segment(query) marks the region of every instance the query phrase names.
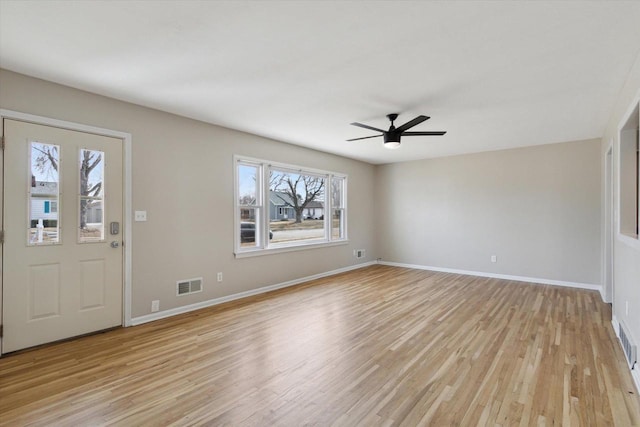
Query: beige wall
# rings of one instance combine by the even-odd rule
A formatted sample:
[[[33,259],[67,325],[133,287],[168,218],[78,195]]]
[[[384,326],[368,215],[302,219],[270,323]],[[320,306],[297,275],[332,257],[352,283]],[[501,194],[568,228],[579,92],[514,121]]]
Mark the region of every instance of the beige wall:
[[[599,139],[450,157],[379,166],[376,172],[377,210],[376,225],[379,256],[386,261],[453,269],[600,285],[600,176]],[[497,255],[497,264],[490,261],[491,255]]]
[[[349,266],[374,259],[373,219],[370,214],[374,209],[374,166],[365,163],[307,149],[215,126],[92,94],[2,70],[0,74],[0,108],[132,133],[133,210],[147,210],[148,222],[133,222],[132,316],[137,317],[150,313],[151,301],[157,299],[164,310],[288,281]],[[349,174],[348,213],[350,241],[347,245],[241,259],[235,259],[233,253],[233,168],[232,157],[238,154]],[[175,280],[204,276],[204,292],[187,296],[175,297]],[[355,248],[366,248],[368,258],[357,260],[352,256]],[[224,272],[224,282],[216,282],[216,272]]]
[[[150,300],[159,299],[164,310],[271,285],[356,264],[352,249],[367,248],[367,262],[381,256],[386,261],[590,284],[600,284],[600,192],[601,163],[599,141],[573,142],[379,166],[375,166],[199,122],[5,71],[0,71],[0,108],[128,132],[133,135],[133,210],[148,210],[149,222],[133,224],[133,317],[150,314]],[[349,245],[242,259],[233,257],[233,233],[232,154],[245,155],[349,174]],[[175,297],[175,280],[201,276],[205,277],[205,292],[180,298]],[[616,269],[622,286],[639,274],[630,267],[638,254],[631,252],[631,261]],[[225,280],[219,284],[214,279],[217,271],[223,272]],[[498,263],[490,263],[491,254],[498,257]],[[636,296],[623,296],[640,304]]]
[[[614,224],[614,264],[613,269],[614,285],[613,313],[617,320],[626,325],[636,344],[640,344],[640,241],[621,235],[617,232],[618,224]],[[619,186],[616,178],[619,171],[620,152],[619,139],[619,129],[627,119],[628,114],[636,107],[640,99],[640,54],[634,65],[615,105],[602,140],[601,153],[603,163],[609,147],[613,146],[614,180],[614,207],[618,206],[620,200],[618,196]],[[619,212],[619,208],[615,208],[615,212]],[[605,225],[603,222],[603,236],[604,232]]]

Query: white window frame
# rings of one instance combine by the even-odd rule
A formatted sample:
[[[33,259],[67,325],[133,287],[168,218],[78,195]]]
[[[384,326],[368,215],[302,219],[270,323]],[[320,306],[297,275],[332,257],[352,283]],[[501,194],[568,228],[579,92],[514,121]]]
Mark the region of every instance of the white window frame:
[[[348,244],[347,222],[347,196],[348,178],[346,174],[280,163],[238,155],[233,155],[234,189],[234,251],[236,258],[256,256],[307,249]],[[268,237],[270,229],[269,201],[269,177],[273,169],[280,171],[321,177],[325,179],[324,204],[324,239],[304,242],[292,242],[271,244]],[[256,247],[241,247],[240,235],[241,209],[247,207],[239,204],[239,183],[238,168],[239,164],[256,167],[259,180],[257,187],[256,204],[253,208],[260,209],[256,226]],[[331,183],[334,178],[343,179],[342,198],[342,205],[340,209],[344,211],[343,238],[332,239],[332,214],[333,210],[330,192]]]
[[[621,135],[624,127],[637,109],[639,109],[638,114],[640,114],[640,89],[620,121],[617,128],[616,140],[614,146],[614,156],[617,157],[616,162],[616,170],[615,177],[616,183],[615,196],[617,202],[615,208],[616,234],[617,240],[640,251],[640,235],[636,234],[630,234],[622,230],[622,220],[621,215],[622,205],[621,182],[622,156]],[[637,209],[640,210],[640,178],[636,184],[636,189],[637,193],[636,197]],[[636,226],[640,220],[636,216]],[[640,158],[636,157],[636,161],[640,163]],[[637,157],[640,154],[634,153]],[[640,120],[640,116],[638,118]]]
[[[263,192],[261,189],[263,185],[263,167],[261,163],[247,158],[235,160],[234,156],[234,236],[236,250],[241,248],[241,242],[240,233],[241,235],[242,210],[254,210],[254,216],[255,226],[254,237],[255,247],[241,249],[245,250],[255,250],[264,245],[265,229],[261,225],[263,218],[268,216],[268,200],[263,197]],[[239,203],[239,192],[238,165],[242,165],[256,168],[256,190],[255,204],[251,205],[244,205]],[[265,210],[265,203],[267,206]]]
[[[330,205],[331,211],[327,212],[326,209],[323,213],[324,218],[329,217],[330,227],[331,227],[330,232],[333,233],[333,217],[334,211],[341,211],[340,221],[344,223],[344,238],[346,238],[346,219],[347,215],[346,204],[346,179],[343,179],[340,204],[340,206],[336,207]],[[329,184],[332,190],[333,182],[333,178],[342,178],[337,176],[333,176]],[[327,199],[331,199],[331,195],[327,194]],[[342,239],[339,236],[338,240]],[[329,193],[329,191],[326,192]]]

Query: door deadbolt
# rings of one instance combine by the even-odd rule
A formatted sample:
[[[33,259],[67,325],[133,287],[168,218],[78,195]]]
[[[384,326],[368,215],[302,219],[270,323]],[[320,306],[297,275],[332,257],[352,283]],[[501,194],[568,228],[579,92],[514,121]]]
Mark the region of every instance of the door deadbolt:
[[[119,232],[119,222],[111,222],[110,225],[110,234],[113,235],[117,235]]]

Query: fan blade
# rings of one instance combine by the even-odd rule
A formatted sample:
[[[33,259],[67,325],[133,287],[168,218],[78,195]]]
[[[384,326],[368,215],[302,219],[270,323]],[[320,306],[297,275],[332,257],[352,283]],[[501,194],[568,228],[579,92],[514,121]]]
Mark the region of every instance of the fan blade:
[[[398,131],[403,132],[425,121],[429,119],[431,117],[421,115],[417,117],[401,126],[396,129]]]
[[[420,136],[418,135],[427,136],[440,136],[446,134],[446,131],[427,131],[423,132],[406,132],[402,133],[402,136]]]
[[[383,133],[387,131],[383,130],[360,123],[354,122],[355,123],[351,123],[351,125],[356,126],[367,129],[372,130]]]
[[[353,141],[366,139],[379,137],[384,135],[373,135],[375,136],[370,136],[358,138],[350,139],[346,141]]]

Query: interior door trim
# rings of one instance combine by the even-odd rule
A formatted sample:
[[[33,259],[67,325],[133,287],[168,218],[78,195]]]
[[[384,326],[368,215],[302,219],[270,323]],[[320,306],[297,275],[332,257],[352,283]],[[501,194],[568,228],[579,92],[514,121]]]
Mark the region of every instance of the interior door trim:
[[[126,327],[131,326],[132,246],[132,164],[131,160],[132,146],[132,135],[129,133],[46,117],[4,109],[0,109],[0,120],[10,119],[59,128],[117,138],[123,140],[123,161],[124,185],[123,192],[124,202],[123,244],[124,255],[123,260],[123,315],[122,324]],[[0,273],[0,292],[2,289],[2,277]],[[0,126],[0,137],[3,133],[3,126]]]

